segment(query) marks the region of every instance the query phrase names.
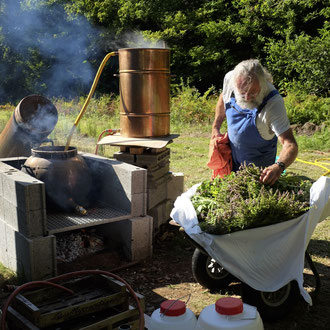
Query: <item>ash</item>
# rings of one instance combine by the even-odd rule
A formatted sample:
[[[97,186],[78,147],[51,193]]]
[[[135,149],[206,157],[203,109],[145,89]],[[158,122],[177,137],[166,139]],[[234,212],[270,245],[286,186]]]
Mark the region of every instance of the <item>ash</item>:
[[[56,235],[56,250],[57,256],[56,258],[58,262],[70,262],[75,260],[80,257],[90,255],[104,249],[104,238],[96,234],[93,230],[88,230],[82,230],[68,233],[64,233]]]

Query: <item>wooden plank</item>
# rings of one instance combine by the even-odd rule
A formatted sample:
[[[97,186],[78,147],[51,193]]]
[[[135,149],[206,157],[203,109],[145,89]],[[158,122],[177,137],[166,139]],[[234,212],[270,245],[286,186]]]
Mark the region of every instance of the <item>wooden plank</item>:
[[[64,308],[41,315],[39,319],[35,322],[37,326],[41,327],[41,328],[50,326],[51,325],[58,324],[77,317],[93,313],[110,307],[117,306],[123,304],[127,301],[127,296],[123,296],[121,293],[117,293],[110,297],[104,297],[95,301],[88,301],[72,306],[68,306]]]
[[[40,328],[39,328],[34,325],[27,319],[13,308],[9,305],[7,312],[7,320],[10,320],[6,322],[10,324],[10,329],[30,330],[40,330]]]
[[[80,328],[80,330],[96,330],[107,326],[107,329],[111,330],[113,329],[117,329],[118,326],[125,323],[125,324],[134,321],[132,322],[136,321],[131,319],[133,318],[134,319],[139,318],[139,313],[137,309],[131,309],[106,318],[102,320],[87,326]]]

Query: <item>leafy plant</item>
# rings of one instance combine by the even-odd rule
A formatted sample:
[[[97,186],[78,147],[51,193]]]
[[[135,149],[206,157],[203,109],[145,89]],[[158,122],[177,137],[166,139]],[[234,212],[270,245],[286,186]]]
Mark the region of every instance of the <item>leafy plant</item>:
[[[191,199],[196,211],[201,229],[206,232],[213,234],[223,234],[250,228],[260,227],[288,220],[297,217],[305,212],[309,209],[309,191],[312,183],[311,180],[292,175],[283,176],[272,186],[262,184],[259,180],[261,169],[253,165],[243,165],[237,173],[233,172],[222,179],[218,178],[202,182],[196,193]]]

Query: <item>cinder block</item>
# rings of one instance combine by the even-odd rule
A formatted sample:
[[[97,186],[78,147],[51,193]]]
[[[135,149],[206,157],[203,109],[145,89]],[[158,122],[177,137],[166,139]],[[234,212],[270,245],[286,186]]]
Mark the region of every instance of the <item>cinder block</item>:
[[[35,210],[22,209],[12,204],[5,199],[1,199],[3,206],[3,215],[2,219],[14,229],[29,238],[40,236],[47,236],[46,219],[46,208]]]
[[[167,185],[167,195],[166,197],[167,199],[175,201],[177,197],[181,195],[184,191],[184,174],[179,172],[177,173],[175,173],[171,172],[171,175]]]
[[[151,183],[152,184],[157,180],[169,173],[170,163],[168,160],[163,166],[156,165],[158,166],[150,170],[148,167],[147,179],[148,185],[149,187]]]
[[[4,265],[8,265],[8,256],[7,252],[6,235],[6,227],[5,223],[1,218],[0,220],[0,262]]]
[[[131,164],[135,164],[136,160],[136,155],[128,153],[129,152],[117,152],[113,154],[114,158],[118,160],[119,161]]]
[[[152,256],[152,246],[153,224],[153,219],[149,215],[144,217],[136,217],[128,220],[128,227],[127,229],[131,231],[131,242],[127,241],[124,242],[124,250],[127,254],[129,258],[133,261],[143,260],[144,259]]]
[[[10,226],[4,223],[0,220],[2,228],[4,224],[5,237],[1,239],[2,249],[4,248],[7,255],[6,259],[1,261],[6,267],[18,273],[18,275],[23,277],[28,281],[39,280],[49,278],[56,275],[56,239],[54,235],[43,237],[36,237],[32,239],[27,238],[23,235],[16,231]]]
[[[153,186],[156,188],[149,188],[148,186],[148,199],[147,208],[148,210],[152,208],[158,204],[166,199],[167,195],[167,188],[169,177],[168,175],[157,180],[155,185]]]
[[[19,170],[21,170],[22,165],[24,164],[28,157],[11,157],[9,158],[1,158],[0,161],[6,164]]]
[[[112,247],[121,247],[127,259],[131,261],[137,261],[142,260],[152,255],[152,244],[153,222],[153,218],[149,215],[144,217],[135,217],[130,219],[114,222],[100,226],[99,228],[103,235],[107,237],[107,240]]]
[[[91,171],[92,176],[94,180],[101,181],[104,190],[111,192],[112,187],[114,187],[115,191],[122,190],[128,194],[132,194],[141,193],[146,191],[146,182],[147,172],[145,169],[129,164],[115,160],[93,155],[83,153],[82,155],[86,161]]]
[[[160,226],[165,223],[170,219],[170,213],[173,208],[173,201],[171,200],[165,200],[146,212],[149,213],[147,214],[153,217],[153,224],[154,232],[157,232]]]
[[[170,157],[170,149],[166,149],[166,150],[160,153],[156,154],[150,153],[151,154],[146,154],[136,155],[136,162],[137,166],[144,166],[142,165],[153,166],[168,161]]]
[[[142,193],[138,194],[136,194],[127,197],[130,199],[131,207],[131,215],[132,217],[136,217],[145,216],[147,213],[147,193]]]
[[[2,185],[3,197],[12,204],[22,209],[27,210],[38,210],[45,207],[45,188],[43,182],[31,176],[8,165],[9,169],[0,173],[1,181]]]

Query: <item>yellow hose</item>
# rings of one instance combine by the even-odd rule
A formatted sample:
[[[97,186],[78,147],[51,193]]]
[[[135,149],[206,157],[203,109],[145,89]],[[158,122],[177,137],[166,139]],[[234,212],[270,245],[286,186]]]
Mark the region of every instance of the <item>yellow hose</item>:
[[[72,128],[69,134],[69,136],[66,143],[64,151],[67,151],[70,145],[71,140],[74,132],[89,103],[91,98],[93,95],[97,85],[99,79],[105,65],[110,58],[111,57],[117,55],[117,52],[111,52],[106,55],[100,65],[96,75],[94,79],[93,83],[87,98],[79,114],[76,119]]]
[[[303,163],[317,166],[326,170],[326,172],[321,176],[326,176],[330,174],[330,169],[327,167],[321,165],[319,164],[328,165],[330,166],[330,163],[328,162],[319,162],[322,160],[330,161],[330,158],[322,158],[318,159],[313,162],[310,162],[302,160],[297,158],[296,160]]]

